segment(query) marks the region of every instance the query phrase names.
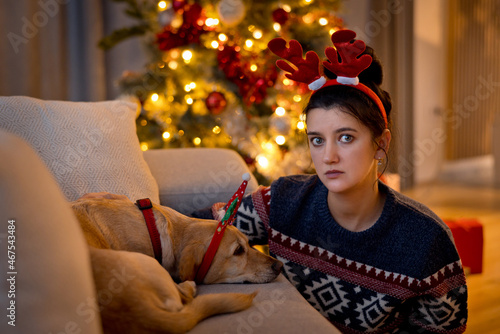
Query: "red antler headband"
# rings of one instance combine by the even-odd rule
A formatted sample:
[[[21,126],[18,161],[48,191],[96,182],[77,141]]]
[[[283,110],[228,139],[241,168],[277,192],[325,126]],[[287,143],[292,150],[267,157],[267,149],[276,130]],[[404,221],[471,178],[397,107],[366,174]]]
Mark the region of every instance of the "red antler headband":
[[[269,49],[274,53],[285,60],[279,59],[276,63],[279,68],[287,72],[285,76],[292,80],[308,84],[309,89],[316,91],[321,88],[337,85],[346,85],[352,87],[361,91],[373,100],[380,110],[387,128],[388,124],[386,112],[382,102],[375,92],[365,85],[359,82],[358,75],[364,70],[369,67],[372,61],[372,57],[367,54],[361,55],[364,51],[366,47],[365,43],[360,40],[352,41],[356,36],[356,32],[349,30],[339,30],[332,34],[331,39],[335,47],[327,47],[325,51],[328,61],[323,61],[323,66],[332,72],[337,75],[337,79],[327,80],[321,73],[319,64],[320,62],[319,56],[313,51],[308,51],[303,59],[303,50],[299,42],[295,40],[290,40],[288,49],[286,46],[286,41],[282,38],[275,38],[268,43]],[[340,63],[338,59],[339,55],[341,59]],[[288,62],[295,66],[293,68]]]
[[[224,216],[218,224],[215,232],[198,270],[196,276],[195,280],[198,284],[202,283],[209,269],[224,235],[226,228],[234,222],[237,211],[242,201],[250,176],[249,172],[242,175],[243,182],[228,202],[224,208],[225,213]]]

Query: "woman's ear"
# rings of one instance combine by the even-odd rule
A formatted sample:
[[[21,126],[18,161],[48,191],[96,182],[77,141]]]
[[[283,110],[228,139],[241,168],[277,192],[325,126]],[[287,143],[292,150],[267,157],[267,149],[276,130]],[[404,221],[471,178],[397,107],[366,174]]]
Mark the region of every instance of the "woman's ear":
[[[391,133],[389,129],[385,129],[382,134],[383,135],[379,136],[376,140],[376,143],[378,147],[376,152],[375,155],[375,159],[381,159],[386,158],[387,152],[388,152],[391,140]]]

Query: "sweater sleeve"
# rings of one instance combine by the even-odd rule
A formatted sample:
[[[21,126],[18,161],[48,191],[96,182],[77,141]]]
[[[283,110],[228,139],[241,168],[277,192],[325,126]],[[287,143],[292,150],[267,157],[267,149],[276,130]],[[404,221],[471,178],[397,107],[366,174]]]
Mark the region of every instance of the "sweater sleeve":
[[[408,317],[410,332],[421,333],[463,333],[466,328],[466,324],[468,316],[467,305],[467,288],[465,275],[458,254],[452,240],[444,230],[440,237],[436,238],[436,242],[429,255],[430,266],[433,266],[432,254],[434,254],[434,259],[438,253],[445,258],[447,253],[449,258],[455,258],[455,261],[451,261],[438,270],[434,270],[432,275],[421,280],[419,285],[420,293],[412,304],[410,317]]]
[[[248,237],[250,243],[255,245],[268,243],[269,213],[271,193],[271,188],[261,186],[253,193],[244,197],[235,217],[235,222],[232,224],[236,227]],[[226,203],[219,203],[214,204],[210,207],[193,212],[192,216],[196,218],[220,220],[224,214],[223,209]]]

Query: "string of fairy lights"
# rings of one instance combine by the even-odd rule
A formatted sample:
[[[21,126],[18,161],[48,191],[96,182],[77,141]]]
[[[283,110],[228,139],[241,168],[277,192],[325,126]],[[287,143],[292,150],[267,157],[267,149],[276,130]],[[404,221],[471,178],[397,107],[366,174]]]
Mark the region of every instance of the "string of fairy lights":
[[[276,57],[267,50],[267,43],[273,38],[298,39],[306,50],[323,50],[333,32],[342,26],[343,22],[337,15],[340,7],[340,0],[293,0],[285,1],[203,0],[199,1],[177,0],[169,1],[127,0],[129,7],[126,12],[138,20],[144,29],[143,37],[146,47],[150,51],[151,59],[143,73],[125,72],[118,82],[123,93],[136,97],[141,104],[141,115],[138,120],[138,133],[143,150],[162,147],[229,147],[238,151],[253,170],[268,180],[287,174],[305,172],[310,168],[307,145],[305,138],[305,124],[301,112],[308,93],[307,88],[287,79],[275,66]]]

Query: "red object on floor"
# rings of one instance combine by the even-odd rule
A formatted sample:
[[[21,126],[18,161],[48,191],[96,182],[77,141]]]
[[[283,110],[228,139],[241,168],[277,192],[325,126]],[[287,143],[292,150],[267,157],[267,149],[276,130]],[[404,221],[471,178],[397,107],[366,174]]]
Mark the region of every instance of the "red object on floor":
[[[458,252],[461,258],[464,269],[468,268],[471,273],[482,273],[483,255],[483,226],[477,219],[463,218],[454,220],[444,220],[451,230],[453,235]]]

